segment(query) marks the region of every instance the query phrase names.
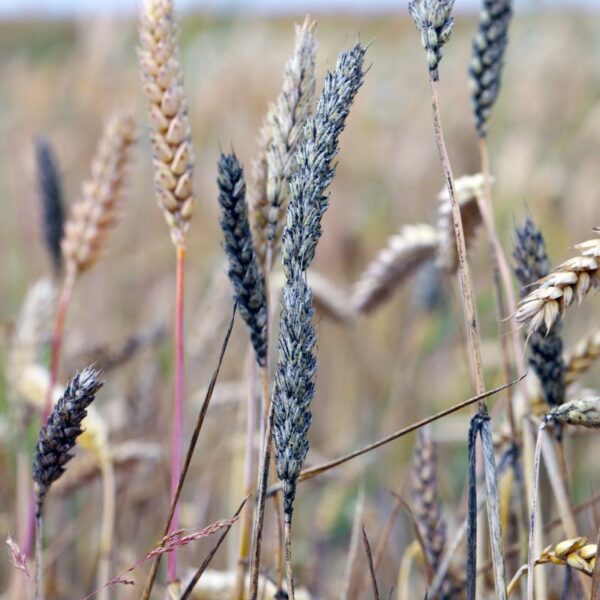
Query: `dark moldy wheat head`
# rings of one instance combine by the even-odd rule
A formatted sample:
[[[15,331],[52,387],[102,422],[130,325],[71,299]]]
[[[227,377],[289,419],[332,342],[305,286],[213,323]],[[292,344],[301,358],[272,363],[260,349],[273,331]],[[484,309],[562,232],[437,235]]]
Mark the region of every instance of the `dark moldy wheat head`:
[[[508,30],[512,16],[512,0],[483,0],[479,26],[473,40],[473,54],[469,70],[472,94],[472,102],[477,130],[480,137],[485,137],[487,133],[488,118],[500,91],[505,49],[508,42]]]
[[[426,51],[429,70],[433,80],[437,81],[439,77],[438,66],[442,56],[442,47],[449,39],[454,21],[451,14],[454,4],[454,0],[411,0],[408,4],[409,12],[417,28],[421,34],[422,45]]]
[[[316,339],[315,331],[311,323],[313,315],[312,300],[312,292],[299,268],[290,273],[282,294],[282,308],[279,339],[279,359],[275,375],[273,399],[273,437],[275,449],[275,463],[278,477],[283,482],[284,510],[287,522],[291,522],[297,480],[309,447],[307,434],[311,421],[310,404],[314,395],[314,382],[317,366],[314,350]]]
[[[87,409],[95,398],[95,394],[104,383],[98,380],[99,372],[89,366],[73,377],[49,416],[47,421],[40,431],[33,462],[33,478],[37,486],[37,503],[40,508],[52,483],[61,477],[65,470],[65,466],[73,456],[71,452],[75,445],[77,438],[82,432],[81,424],[87,414]]]
[[[529,363],[538,377],[542,388],[542,397],[551,406],[556,406],[564,403],[565,391],[565,375],[566,369],[563,356],[563,343],[560,333],[560,323],[556,322],[547,332],[544,325],[538,330],[531,333],[528,344],[530,349]],[[515,227],[514,270],[515,274],[521,285],[521,297],[525,296],[532,290],[531,286],[549,273],[549,265],[544,240],[542,235],[531,218],[527,218],[522,228]]]
[[[249,327],[251,340],[259,366],[265,366],[267,354],[267,307],[264,280],[256,255],[248,218],[248,209],[245,196],[245,183],[243,169],[234,153],[220,155],[218,166],[219,203],[221,210],[221,219],[220,223],[224,237],[224,248],[228,258],[228,275],[232,284],[240,313]]]
[[[290,203],[287,215],[287,221],[282,240],[282,257],[285,271],[289,270],[291,263],[295,262],[302,270],[306,270],[314,258],[316,246],[321,235],[321,219],[328,206],[328,197],[324,192],[334,177],[335,167],[332,162],[338,152],[338,139],[345,126],[345,122],[354,98],[363,81],[363,65],[366,48],[358,43],[350,50],[340,54],[334,71],[326,74],[323,90],[319,99],[315,115],[307,120],[304,130],[304,138],[295,155],[296,167],[290,181]]]
[[[40,136],[35,139],[35,156],[36,160],[38,192],[41,208],[43,238],[51,259],[55,274],[62,272],[63,261],[61,242],[64,232],[64,213],[62,184],[56,158],[50,143],[45,137]]]

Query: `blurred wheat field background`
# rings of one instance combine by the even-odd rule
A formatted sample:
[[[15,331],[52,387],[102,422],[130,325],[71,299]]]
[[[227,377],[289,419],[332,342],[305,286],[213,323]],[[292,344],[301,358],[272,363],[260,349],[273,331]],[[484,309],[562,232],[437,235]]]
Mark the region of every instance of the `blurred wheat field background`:
[[[0,364],[6,364],[10,335],[28,286],[51,269],[40,238],[40,214],[34,160],[34,139],[42,133],[55,147],[68,204],[76,200],[107,115],[115,108],[130,104],[142,125],[119,222],[104,260],[78,284],[68,318],[60,386],[92,356],[103,367],[98,348],[117,348],[137,331],[161,330],[154,341],[109,375],[95,408],[105,421],[111,446],[131,455],[117,465],[116,523],[110,576],[123,572],[157,542],[169,504],[168,452],[171,423],[172,248],[154,198],[150,144],[136,56],[137,30],[134,21],[107,18],[77,22],[5,22],[0,24],[0,313],[3,327]],[[494,204],[501,244],[511,254],[515,227],[530,213],[543,231],[552,266],[571,256],[573,243],[589,238],[598,218],[598,166],[600,159],[600,16],[583,12],[557,10],[517,14],[511,30],[501,95],[492,117],[489,140],[494,184]],[[430,102],[422,49],[407,15],[384,17],[318,16],[317,94],[326,70],[333,68],[340,49],[373,40],[365,60],[370,67],[344,131],[322,240],[308,278],[322,276],[335,286],[342,314],[351,307],[351,288],[388,238],[406,224],[435,223],[438,194],[444,185],[432,131]],[[268,105],[279,93],[284,65],[293,47],[294,24],[304,16],[267,19],[186,15],[181,22],[180,44],[195,152],[196,212],[188,233],[186,319],[186,441],[214,368],[233,305],[221,241],[216,181],[219,151],[233,148],[248,172],[257,152],[257,135]],[[316,306],[319,366],[307,464],[312,465],[348,452],[473,395],[466,354],[458,279],[438,279],[429,271],[417,274],[377,311],[345,322]],[[316,598],[338,598],[359,490],[364,489],[364,523],[373,544],[395,506],[394,491],[408,498],[414,436],[408,436],[300,486],[295,511],[295,579]],[[242,496],[248,334],[238,317],[182,498],[182,527],[197,528],[232,515]],[[79,449],[46,509],[48,598],[82,598],[94,588],[102,493],[92,450]],[[467,68],[477,15],[457,13],[454,34],[444,51],[441,103],[449,151],[456,177],[480,171],[477,139],[470,106]],[[14,535],[25,508],[17,505],[17,448],[24,435],[32,450],[40,427],[35,419],[24,431],[22,410],[10,402],[6,383],[0,381],[0,536]],[[431,426],[438,447],[438,484],[443,513],[454,528],[465,514],[466,438],[470,413],[468,408]],[[480,319],[487,388],[504,383],[497,339],[488,244],[482,232],[470,255]],[[593,496],[600,483],[595,454],[599,442],[587,435],[569,437],[566,448],[574,504]],[[394,524],[377,576],[384,596],[396,585],[402,554],[415,537],[411,520],[402,512]],[[566,349],[596,326],[597,301],[592,298],[570,317],[562,332]],[[210,567],[224,570],[235,566],[238,536],[235,526]],[[197,566],[213,543],[209,539],[180,550],[182,565]],[[579,533],[595,540],[598,522],[593,508],[578,514]],[[263,567],[273,570],[273,518],[268,504]],[[137,598],[146,574],[143,568],[131,575],[141,586],[112,588],[110,598]],[[8,599],[13,570],[6,556],[0,560],[0,581]],[[360,551],[354,578],[360,581],[369,572]],[[582,382],[597,390],[600,377],[593,368]],[[550,504],[544,507],[544,523],[558,514]],[[425,585],[415,576],[415,597],[423,597]]]

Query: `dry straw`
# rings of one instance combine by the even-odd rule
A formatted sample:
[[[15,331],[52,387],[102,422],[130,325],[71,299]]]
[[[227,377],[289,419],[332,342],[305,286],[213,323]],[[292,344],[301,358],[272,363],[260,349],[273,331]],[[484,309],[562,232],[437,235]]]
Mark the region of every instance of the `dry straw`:
[[[579,256],[570,259],[560,265],[551,273],[538,282],[538,287],[522,300],[514,318],[520,323],[529,323],[529,331],[533,332],[545,326],[548,330],[575,300],[580,303],[592,287],[597,287],[600,282],[598,274],[600,255],[600,239],[594,239],[579,244],[574,247],[580,251]]]
[[[118,202],[123,193],[131,149],[136,139],[136,123],[130,112],[117,112],[109,119],[91,166],[91,177],[83,184],[80,200],[72,207],[71,214],[65,225],[65,234],[61,245],[68,276],[74,277],[91,268],[105,249],[107,236],[117,223],[119,215]]]
[[[154,160],[156,197],[170,228],[173,244],[182,247],[194,206],[194,199],[192,182],[193,172],[193,155],[187,105],[183,89],[183,77],[177,43],[177,28],[174,20],[172,0],[144,0],[141,12],[139,57],[144,89],[149,105],[148,113],[150,118],[152,147]]]
[[[271,253],[271,263],[279,250],[288,204],[288,182],[292,171],[294,153],[300,141],[306,120],[310,114],[314,98],[316,85],[315,76],[315,65],[316,43],[314,35],[316,21],[307,16],[302,26],[296,26],[296,38],[294,50],[285,68],[282,90],[274,103],[270,107],[260,134],[260,159],[256,162],[254,187],[250,200],[252,226],[257,252],[261,266],[265,264],[267,250]],[[265,265],[268,271],[272,265]]]
[[[37,172],[38,193],[41,207],[43,239],[52,263],[55,275],[61,274],[63,263],[61,247],[61,242],[64,232],[64,203],[62,187],[62,179],[53,149],[48,140],[43,137],[37,137],[35,145],[35,153]]]

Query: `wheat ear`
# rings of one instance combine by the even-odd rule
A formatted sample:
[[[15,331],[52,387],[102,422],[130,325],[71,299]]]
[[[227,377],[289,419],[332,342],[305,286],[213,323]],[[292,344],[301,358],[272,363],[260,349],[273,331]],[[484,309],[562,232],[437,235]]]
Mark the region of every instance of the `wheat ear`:
[[[258,161],[256,188],[251,205],[253,229],[258,257],[261,265],[265,265],[268,252],[271,264],[279,250],[288,204],[288,182],[293,166],[293,156],[301,139],[303,127],[311,111],[316,88],[315,71],[316,42],[314,35],[316,21],[307,16],[301,26],[296,26],[296,38],[294,50],[285,68],[282,90],[274,103],[270,107],[261,132],[261,146],[265,156]],[[265,269],[270,270],[270,263]]]
[[[56,275],[61,275],[63,263],[61,244],[64,233],[64,200],[62,186],[62,179],[58,166],[56,157],[52,147],[47,139],[43,137],[37,137],[35,145],[35,153],[37,172],[38,195],[40,200],[43,238]]]
[[[172,0],[144,0],[141,8],[139,57],[143,87],[148,103],[154,166],[154,177],[157,200],[169,226],[173,243],[177,246],[184,245],[185,235],[194,209],[193,180],[193,154],[187,104],[183,88],[183,79]]]
[[[522,299],[514,318],[520,323],[529,323],[529,331],[533,332],[545,326],[548,330],[575,300],[580,303],[592,287],[597,287],[600,283],[599,270],[600,250],[600,239],[594,239],[576,245],[575,248],[580,251],[580,255],[568,260],[560,265],[546,277],[537,282],[538,287]]]

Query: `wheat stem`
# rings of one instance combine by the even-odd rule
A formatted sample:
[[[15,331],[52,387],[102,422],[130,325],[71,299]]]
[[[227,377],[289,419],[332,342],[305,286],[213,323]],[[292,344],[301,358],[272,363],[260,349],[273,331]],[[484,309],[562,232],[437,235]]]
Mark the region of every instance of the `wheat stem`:
[[[35,530],[36,562],[34,588],[34,596],[35,600],[43,600],[44,596],[43,589],[43,527],[42,508],[38,503],[35,513]]]
[[[284,526],[285,554],[286,575],[287,585],[287,591],[289,600],[295,600],[295,594],[293,577],[292,562],[291,532],[291,516],[286,514]]]

